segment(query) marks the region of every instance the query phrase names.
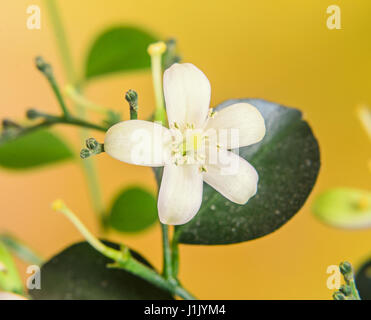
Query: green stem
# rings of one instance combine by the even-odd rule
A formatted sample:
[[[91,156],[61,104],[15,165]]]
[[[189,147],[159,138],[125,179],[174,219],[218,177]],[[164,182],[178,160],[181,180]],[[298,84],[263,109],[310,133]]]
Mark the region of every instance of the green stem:
[[[173,280],[172,261],[172,257],[169,240],[168,229],[168,225],[167,225],[160,223],[161,225],[162,234],[163,252],[163,275],[166,279]]]
[[[53,26],[54,32],[57,40],[57,44],[61,55],[64,67],[67,73],[68,81],[74,85],[78,89],[78,93],[82,94],[82,90],[78,88],[76,73],[71,56],[66,35],[65,34],[62,21],[58,12],[55,0],[45,0]],[[95,168],[94,159],[90,158],[81,162],[84,170],[93,207],[104,229],[105,223],[105,209],[100,188],[98,176]],[[80,140],[82,145],[89,136],[89,132],[86,130],[81,130],[80,135]],[[84,119],[86,114],[82,108],[79,111],[79,116]]]
[[[61,18],[60,17],[55,0],[44,0],[45,5],[47,8],[50,18],[50,22],[52,23],[55,36],[65,70],[66,70],[68,80],[75,85],[77,84],[77,79],[73,62],[70,52],[67,39],[64,30]]]
[[[89,244],[99,252],[105,256],[115,261],[115,263],[109,265],[109,267],[123,269],[134,274],[135,275],[144,279],[158,287],[178,296],[188,300],[195,299],[192,295],[177,282],[170,281],[159,274],[154,270],[146,266],[137,260],[130,254],[130,250],[126,247],[120,250],[117,250],[107,246],[94,236],[68,207],[60,200],[56,200],[52,206],[54,210],[63,213],[81,233]]]
[[[93,102],[89,100],[83,95],[82,96],[81,92],[71,85],[67,85],[64,91],[65,91],[66,94],[75,104],[77,106],[94,111],[103,115],[107,116],[109,112],[110,111],[105,108],[101,106],[96,104]]]
[[[149,46],[148,51],[151,57],[151,66],[153,82],[155,98],[156,108],[155,113],[154,120],[160,122],[165,126],[166,120],[166,115],[164,98],[163,94],[162,77],[162,55],[166,50],[166,44],[163,42],[157,42]]]
[[[10,136],[5,136],[1,137],[0,141],[0,145],[4,143],[34,131],[56,125],[57,124],[64,124],[77,126],[96,130],[106,132],[107,128],[95,124],[76,117],[70,116],[66,118],[63,116],[57,116],[36,112],[39,114],[36,116],[43,118],[42,121],[34,125],[20,128],[17,133]],[[35,112],[34,110],[31,111]]]
[[[356,286],[354,279],[353,278],[350,282],[349,280],[349,285],[352,291],[352,293],[353,297],[357,300],[361,300],[361,298],[357,289]]]
[[[171,256],[172,264],[172,268],[173,276],[176,280],[178,278],[179,264],[179,246],[178,244],[179,232],[176,231],[179,229],[175,229],[171,243],[171,248],[172,258]]]

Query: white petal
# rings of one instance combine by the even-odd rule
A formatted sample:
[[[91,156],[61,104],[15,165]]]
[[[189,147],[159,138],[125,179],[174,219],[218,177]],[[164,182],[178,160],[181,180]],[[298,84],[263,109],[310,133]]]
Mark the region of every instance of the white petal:
[[[165,101],[168,119],[170,124],[176,123],[182,126],[186,123],[194,124],[197,129],[203,126],[207,118],[210,102],[211,89],[209,81],[203,72],[193,65],[188,63],[182,64],[175,63],[165,71],[163,80]]]
[[[185,224],[195,216],[201,206],[203,186],[202,174],[201,174],[198,166],[194,165],[182,165],[178,166],[171,164],[165,165],[158,200],[158,209],[160,221],[164,224],[175,225]]]
[[[109,154],[112,157],[121,161],[133,164],[147,166],[163,166],[170,156],[170,147],[171,135],[169,130],[159,124],[152,122],[140,120],[131,120],[118,123],[111,127],[106,133],[104,145],[105,152]]]
[[[214,117],[209,120],[205,129],[209,134],[211,139],[218,137],[218,141],[217,143],[227,149],[232,149],[247,146],[261,141],[265,134],[265,123],[263,117],[257,108],[247,103],[238,103],[227,107],[216,113]]]
[[[250,198],[256,194],[258,181],[258,174],[251,164],[236,154],[225,150],[219,150],[217,153],[217,161],[208,160],[206,166],[207,172],[204,173],[203,177],[205,182],[207,183],[229,200],[239,204],[245,204]]]

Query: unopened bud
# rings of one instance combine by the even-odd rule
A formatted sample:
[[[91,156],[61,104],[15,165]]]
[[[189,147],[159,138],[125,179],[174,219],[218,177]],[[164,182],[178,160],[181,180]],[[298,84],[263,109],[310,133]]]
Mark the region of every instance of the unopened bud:
[[[344,275],[349,273],[352,272],[352,267],[350,263],[348,262],[341,262],[339,266],[340,272]]]
[[[46,75],[50,75],[52,72],[52,68],[50,64],[46,63],[42,57],[40,56],[39,56],[35,58],[35,64],[38,70],[42,72]]]
[[[344,294],[338,291],[336,291],[333,295],[333,299],[336,300],[346,300],[346,298]]]
[[[33,109],[30,109],[26,111],[26,117],[29,119],[35,119],[40,117],[41,116],[39,112],[37,110]]]
[[[96,140],[95,138],[90,138],[86,140],[86,144],[87,148],[91,150],[95,150],[99,145],[99,144]]]
[[[83,160],[84,159],[88,158],[91,154],[91,153],[89,149],[85,149],[85,148],[80,151],[80,156]]]

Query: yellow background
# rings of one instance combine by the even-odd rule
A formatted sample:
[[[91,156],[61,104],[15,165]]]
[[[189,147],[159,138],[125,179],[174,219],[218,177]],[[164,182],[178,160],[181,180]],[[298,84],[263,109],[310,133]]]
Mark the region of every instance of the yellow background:
[[[326,288],[327,267],[346,259],[357,265],[371,253],[371,231],[341,231],[324,226],[311,215],[310,206],[314,195],[332,186],[369,187],[370,179],[366,164],[370,156],[369,142],[355,115],[355,106],[360,103],[371,103],[371,46],[370,1],[364,0],[254,0],[203,1],[141,0],[64,0],[58,2],[76,65],[82,66],[87,48],[96,34],[112,24],[134,24],[145,27],[163,38],[177,37],[184,61],[193,63],[203,70],[212,84],[212,105],[229,98],[258,97],[301,109],[312,127],[321,147],[322,168],[314,191],[304,207],[293,219],[276,232],[263,238],[242,244],[223,246],[181,246],[181,279],[187,288],[199,298],[212,299],[329,299],[333,291]],[[55,198],[62,198],[95,233],[98,228],[88,197],[84,178],[77,161],[26,172],[12,172],[0,170],[0,230],[10,231],[39,251],[44,257],[49,257],[75,241],[81,240],[81,236],[65,218],[51,211],[50,204]],[[46,10],[39,0],[18,0],[1,2],[0,43],[0,118],[7,117],[21,120],[27,107],[34,107],[51,112],[59,112],[56,101],[44,78],[34,69],[33,58],[40,54],[53,64],[57,78],[61,83],[66,84],[64,75]],[[128,115],[127,105],[123,99],[124,92],[133,87],[140,94],[140,117],[144,118],[152,113],[154,102],[150,72],[142,72],[138,74],[118,75],[97,80],[87,88],[87,96],[95,102],[124,112],[126,119]],[[131,166],[102,155],[96,158],[105,201],[108,205],[120,187],[130,184],[144,184],[155,192],[156,186],[150,169]],[[127,236],[111,233],[108,238],[125,243],[140,251],[159,268],[161,263],[160,228],[156,226],[141,234]],[[31,4],[41,5],[42,30],[27,30],[26,25],[26,7]],[[326,8],[334,3],[341,7],[342,30],[329,30],[326,26]],[[81,148],[76,129],[60,126],[56,130],[66,134],[77,151]],[[24,278],[26,264],[18,263]],[[94,133],[95,137],[102,139],[103,135]]]

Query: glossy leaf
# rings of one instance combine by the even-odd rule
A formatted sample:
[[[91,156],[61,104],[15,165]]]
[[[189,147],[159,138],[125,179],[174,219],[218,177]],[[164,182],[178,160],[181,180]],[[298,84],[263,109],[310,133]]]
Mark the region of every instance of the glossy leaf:
[[[150,67],[150,58],[147,52],[147,46],[157,40],[149,33],[136,27],[126,26],[119,26],[107,30],[97,37],[88,53],[85,69],[85,77],[87,79],[116,72],[122,72],[145,69]]]
[[[360,296],[362,300],[371,300],[371,259],[370,259],[361,266],[357,272],[356,277],[356,286],[358,290]]]
[[[347,188],[338,188],[334,189],[331,189],[324,192],[317,197],[313,204],[312,209],[316,217],[325,223],[334,227],[354,229],[371,227],[371,192],[367,191]]]
[[[122,232],[136,232],[144,230],[154,224],[157,220],[157,207],[155,197],[149,192],[139,187],[132,187],[122,191],[115,200],[110,211],[109,221],[111,226],[115,229]]]
[[[9,169],[29,169],[45,165],[59,162],[73,158],[73,153],[63,140],[49,130],[42,129],[31,132],[9,141],[3,142],[0,141],[0,166]]]
[[[71,300],[80,299],[85,300],[98,299],[109,300],[156,299],[173,299],[170,294],[154,286],[150,283],[124,270],[107,268],[107,264],[113,262],[94,249],[86,242],[81,242],[73,245],[64,250],[52,258],[41,267],[41,289],[28,290],[31,297],[38,300],[49,299],[53,300],[56,299]],[[132,255],[146,265],[150,266],[148,262],[137,253],[131,250]],[[106,242],[104,243],[116,249],[120,248],[117,244]]]
[[[215,109],[219,110],[237,102],[247,102],[257,107],[264,117],[267,131],[263,140],[255,145],[239,149],[239,154],[253,165],[259,174],[258,192],[246,205],[240,205],[233,203],[225,198],[204,182],[203,200],[202,205],[196,216],[189,223],[175,228],[180,242],[191,244],[226,244],[242,242],[261,237],[274,231],[286,223],[303,205],[313,187],[317,177],[320,165],[318,144],[307,122],[302,119],[302,113],[298,110],[278,105],[278,104],[256,99],[227,100]],[[158,169],[156,175],[158,182],[160,181],[161,173]]]

